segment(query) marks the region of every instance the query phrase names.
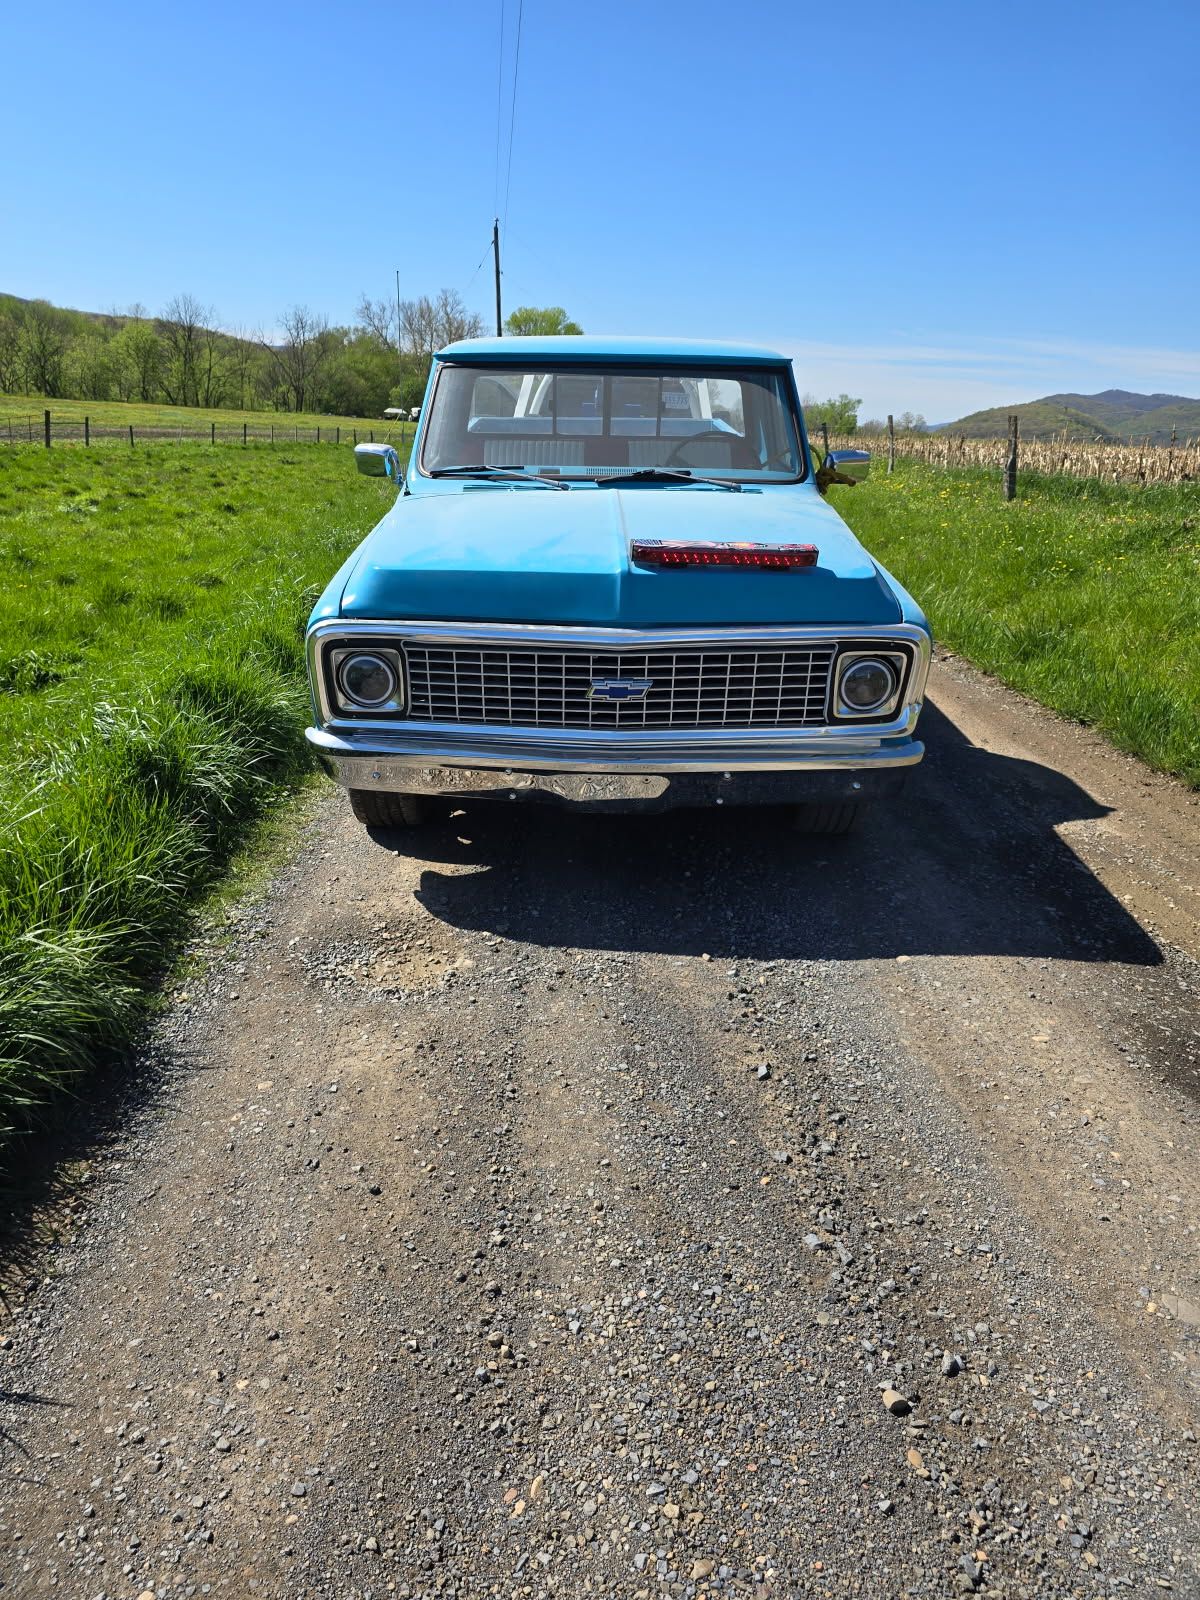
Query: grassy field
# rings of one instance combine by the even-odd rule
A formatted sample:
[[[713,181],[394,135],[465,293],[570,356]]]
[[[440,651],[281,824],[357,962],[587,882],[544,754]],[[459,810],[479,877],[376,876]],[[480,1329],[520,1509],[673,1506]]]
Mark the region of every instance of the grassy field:
[[[139,451],[0,451],[0,736],[6,757],[0,775],[0,1143],[38,1118],[52,1097],[127,1039],[144,1007],[147,980],[160,971],[186,921],[189,900],[214,876],[249,823],[308,768],[302,737],[307,708],[300,647],[306,614],[325,580],[391,502],[391,489],[354,473],[348,454],[320,447],[185,445]]]
[[[902,461],[890,479],[876,465],[867,484],[831,490],[831,501],[873,553],[903,581],[930,615],[936,637],[984,669],[1071,718],[1097,726],[1124,750],[1200,786],[1200,484],[1128,486],[1054,476],[1022,475],[1016,502],[1003,503],[996,473],[941,470]]]
[[[347,453],[310,447],[187,444],[133,451],[0,450],[0,725],[6,760],[0,771],[0,1146],[132,1034],[150,988],[187,925],[190,901],[217,876],[245,829],[309,768],[301,735],[307,711],[301,656],[302,622],[326,579],[392,500],[390,487],[354,474]],[[1122,747],[1200,785],[1200,486],[1129,488],[1063,478],[1023,477],[1018,501],[1004,505],[994,474],[901,464],[898,472],[831,495],[852,526],[927,608],[939,637],[983,667],[1067,715],[1098,725]]]
[[[360,439],[373,430],[376,439],[412,439],[413,425],[388,422],[381,418],[353,418],[304,413],[195,408],[166,405],[60,399],[0,394],[0,442],[7,441],[10,421],[16,431],[32,422],[35,440],[40,441],[44,410],[50,409],[53,423],[71,423],[81,429],[84,417],[88,417],[93,428],[147,428],[205,430],[214,422],[220,431],[240,427],[244,421],[253,429],[274,426],[280,435],[293,428],[329,430],[330,438],[339,426],[345,434],[357,429]]]

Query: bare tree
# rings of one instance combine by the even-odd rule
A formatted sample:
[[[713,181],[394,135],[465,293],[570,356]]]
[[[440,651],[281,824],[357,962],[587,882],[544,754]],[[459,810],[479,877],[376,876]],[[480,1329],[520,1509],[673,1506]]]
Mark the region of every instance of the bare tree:
[[[356,313],[359,325],[382,345],[390,347],[396,343],[396,306],[387,299],[371,300],[364,292],[360,298]]]
[[[316,403],[319,375],[328,357],[333,342],[325,319],[312,313],[306,307],[296,306],[281,316],[283,339],[279,345],[262,344],[272,361],[273,369],[291,410],[300,412]]]
[[[227,336],[229,345],[228,362],[232,384],[236,387],[238,409],[247,409],[248,392],[253,389],[260,348],[262,343],[260,334],[252,333],[240,326],[231,330]]]
[[[439,292],[436,303],[436,321],[438,338],[441,345],[462,339],[480,336],[484,330],[483,320],[478,314],[468,312],[457,291],[443,289]]]
[[[456,290],[442,289],[432,301],[427,295],[400,304],[401,339],[406,353],[427,362],[440,347],[460,339],[477,336],[483,332],[483,319],[477,314],[469,313]]]
[[[166,359],[162,379],[163,392],[171,404],[198,405],[198,377],[203,336],[213,323],[213,308],[202,306],[190,293],[175,296],[165,309],[162,317],[165,354]]]
[[[201,328],[198,344],[197,375],[197,403],[207,408],[218,407],[225,404],[226,379],[227,375],[224,354],[227,338],[211,325]]]

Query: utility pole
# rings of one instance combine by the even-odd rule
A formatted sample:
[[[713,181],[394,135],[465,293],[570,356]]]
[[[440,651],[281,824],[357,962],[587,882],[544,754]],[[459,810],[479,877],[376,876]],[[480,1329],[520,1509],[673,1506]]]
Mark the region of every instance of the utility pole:
[[[498,218],[494,219],[493,237],[495,284],[496,333],[498,338],[503,335],[501,303],[501,279],[500,256],[499,225]]]

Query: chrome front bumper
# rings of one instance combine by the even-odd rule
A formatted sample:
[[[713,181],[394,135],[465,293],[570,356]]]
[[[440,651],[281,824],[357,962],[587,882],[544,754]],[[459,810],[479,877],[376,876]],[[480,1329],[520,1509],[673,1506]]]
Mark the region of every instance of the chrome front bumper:
[[[463,798],[530,799],[607,809],[865,799],[895,791],[925,753],[914,736],[930,659],[929,635],[910,623],[850,630],[831,626],[638,630],[330,619],[310,627],[307,646],[317,725],[307,731],[308,741],[324,770],[343,787]],[[772,728],[623,729],[535,728],[457,722],[353,720],[339,714],[330,701],[320,654],[326,641],[381,640],[408,643],[589,648],[605,652],[668,648],[695,649],[716,641],[724,650],[843,638],[848,636],[911,647],[914,662],[900,703],[887,723],[854,725],[843,722],[781,730]]]
[[[538,800],[609,809],[619,806],[660,809],[678,805],[763,804],[876,798],[901,787],[906,769],[921,761],[924,746],[912,738],[884,740],[845,736],[802,739],[794,735],[731,740],[667,738],[604,742],[588,738],[532,735],[503,737],[481,729],[477,737],[431,738],[412,732],[337,733],[310,728],[306,736],[324,770],[343,787],[452,797]]]

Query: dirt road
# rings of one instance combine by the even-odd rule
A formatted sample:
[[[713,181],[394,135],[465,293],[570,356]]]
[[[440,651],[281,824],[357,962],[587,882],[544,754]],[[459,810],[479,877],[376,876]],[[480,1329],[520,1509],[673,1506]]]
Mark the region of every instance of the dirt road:
[[[1200,810],[1196,798],[949,661],[939,664],[925,727],[929,756],[900,805],[851,841],[804,840],[775,812],[576,819],[525,809],[463,815],[402,854],[366,837],[336,794],[318,803],[295,861],[233,919],[233,938],[173,1000],[127,1093],[84,1154],[67,1237],[50,1253],[29,1252],[0,1339],[0,1592],[5,1596],[687,1596],[1200,1595]]]

